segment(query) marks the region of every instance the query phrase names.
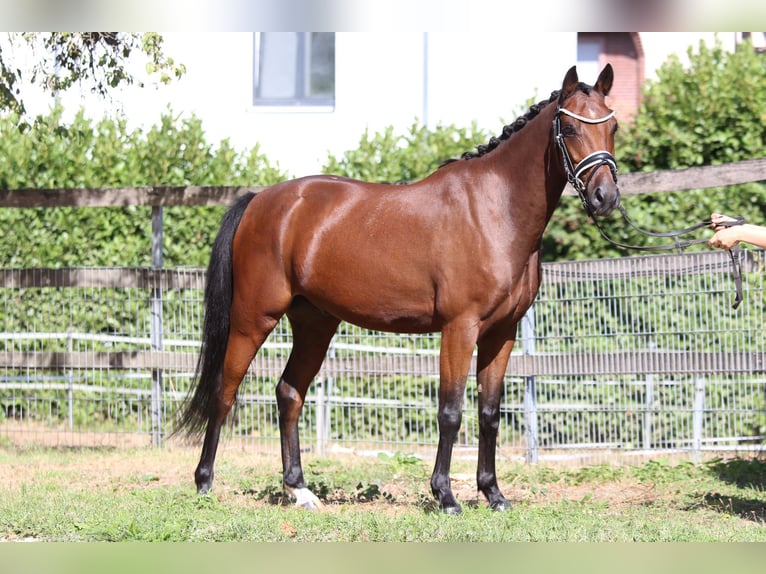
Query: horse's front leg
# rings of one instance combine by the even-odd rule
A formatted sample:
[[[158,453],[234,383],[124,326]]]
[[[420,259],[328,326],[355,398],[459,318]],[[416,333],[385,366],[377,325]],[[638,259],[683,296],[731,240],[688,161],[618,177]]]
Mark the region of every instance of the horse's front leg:
[[[452,491],[449,474],[454,443],[461,424],[464,392],[471,361],[472,352],[476,342],[477,330],[475,321],[466,321],[461,323],[452,323],[443,329],[440,354],[440,381],[438,415],[439,439],[434,469],[431,479],[432,492],[439,502],[440,509],[447,514],[460,514],[461,508]]]
[[[511,351],[514,345],[514,339],[508,339],[507,332],[493,336],[485,336],[478,344],[477,373],[479,416],[479,442],[477,472],[477,486],[487,499],[491,508],[498,511],[505,511],[511,507],[499,490],[496,473],[496,449],[500,415],[500,405],[502,394],[504,377]],[[515,333],[515,327],[508,332]]]

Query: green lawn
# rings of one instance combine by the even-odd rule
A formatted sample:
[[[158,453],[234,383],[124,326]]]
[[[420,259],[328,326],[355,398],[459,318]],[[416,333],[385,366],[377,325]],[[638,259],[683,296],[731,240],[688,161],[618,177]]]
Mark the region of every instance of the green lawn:
[[[759,460],[714,460],[699,465],[654,461],[635,466],[602,465],[571,468],[541,464],[534,466],[498,461],[498,475],[504,492],[514,507],[505,514],[490,512],[474,490],[474,461],[457,460],[453,465],[453,486],[465,512],[457,517],[437,513],[427,485],[432,464],[403,453],[390,457],[331,456],[319,458],[303,455],[308,485],[326,502],[323,512],[308,512],[293,508],[281,497],[279,455],[249,454],[230,447],[219,454],[213,495],[197,496],[191,476],[198,456],[197,449],[168,448],[159,450],[70,449],[66,450],[0,450],[0,539],[48,541],[277,541],[410,542],[607,542],[714,541],[741,542],[766,541],[766,462]]]

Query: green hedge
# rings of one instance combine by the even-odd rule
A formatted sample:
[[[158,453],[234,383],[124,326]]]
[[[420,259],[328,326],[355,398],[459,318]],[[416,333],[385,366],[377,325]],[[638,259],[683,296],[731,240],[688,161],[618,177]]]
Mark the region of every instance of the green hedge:
[[[215,145],[207,142],[201,119],[173,114],[169,109],[156,125],[147,130],[129,129],[124,119],[106,119],[96,122],[86,118],[81,110],[69,124],[62,121],[62,109],[56,108],[24,130],[19,129],[17,118],[12,115],[0,118],[0,189],[51,188],[83,188],[203,185],[266,185],[285,179],[287,174],[269,163],[257,145],[247,151],[236,151],[226,139]],[[74,208],[0,209],[0,265],[4,267],[147,266],[151,264],[151,208],[130,206],[122,208]],[[165,209],[164,261],[166,266],[187,265],[205,266],[213,240],[225,207],[173,207]]]

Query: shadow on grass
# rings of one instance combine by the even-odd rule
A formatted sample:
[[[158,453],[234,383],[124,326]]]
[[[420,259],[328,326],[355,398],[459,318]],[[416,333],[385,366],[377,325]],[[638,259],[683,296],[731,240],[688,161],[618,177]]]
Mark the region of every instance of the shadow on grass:
[[[376,484],[367,484],[359,483],[354,491],[335,488],[331,489],[328,485],[321,482],[310,482],[306,485],[323,503],[332,505],[349,504],[363,505],[372,503],[393,506],[410,506],[419,508],[426,513],[434,513],[439,511],[438,502],[431,497],[419,494],[414,501],[408,497],[399,498],[383,490]],[[293,500],[278,485],[270,485],[263,488],[246,488],[237,492],[241,494],[251,496],[270,505],[287,507],[293,505]]]
[[[750,459],[740,458],[727,459],[729,460],[716,459],[706,463],[707,469],[721,480],[727,483],[735,485],[740,488],[753,488],[762,490],[766,488],[766,460],[755,458]]]
[[[717,511],[761,524],[766,524],[766,502],[755,499],[736,496],[730,496],[717,493],[707,493],[698,506],[712,509]]]
[[[766,500],[747,496],[748,491],[755,491],[760,493],[766,490],[766,460],[755,458],[735,458],[726,460],[718,459],[710,461],[706,465],[710,472],[720,480],[728,484],[733,485],[742,490],[742,494],[729,495],[716,492],[709,492],[704,495],[697,504],[692,504],[693,509],[703,507],[751,521],[766,525]]]

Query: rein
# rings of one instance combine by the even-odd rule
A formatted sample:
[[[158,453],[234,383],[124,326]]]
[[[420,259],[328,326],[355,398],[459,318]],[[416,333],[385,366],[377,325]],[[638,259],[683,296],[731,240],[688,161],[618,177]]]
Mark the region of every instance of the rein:
[[[579,115],[559,106],[554,117],[553,128],[554,139],[562,155],[568,182],[576,190],[586,212],[594,222],[602,238],[618,248],[640,251],[664,251],[675,249],[682,250],[696,244],[707,243],[708,239],[695,239],[679,240],[681,236],[711,225],[712,221],[704,221],[679,230],[664,232],[653,232],[641,228],[632,221],[622,205],[617,206],[625,222],[635,230],[644,235],[652,237],[673,238],[673,244],[646,246],[630,245],[616,241],[608,236],[593,213],[593,209],[586,192],[592,178],[597,170],[605,164],[609,169],[616,184],[617,180],[617,167],[615,158],[610,152],[601,150],[591,153],[575,166],[564,142],[564,137],[561,132],[560,113],[585,123],[596,124],[605,122],[614,116],[614,111],[600,118],[591,119]],[[736,294],[732,308],[736,309],[742,301],[742,281],[741,264],[738,245],[727,251],[730,257]],[[740,216],[719,225],[726,227],[744,224],[746,219]],[[590,168],[590,176],[584,182],[580,176]]]
[[[708,239],[692,239],[680,241],[679,237],[691,232],[711,225],[712,221],[706,220],[683,229],[669,232],[652,232],[641,228],[633,223],[622,205],[618,207],[623,218],[633,229],[647,236],[656,237],[672,238],[675,242],[671,244],[648,246],[637,246],[625,244],[611,239],[604,231],[598,220],[592,217],[601,236],[610,243],[621,248],[642,251],[660,251],[674,249],[682,250],[696,244],[708,243]],[[740,252],[739,245],[727,250],[730,259],[733,279],[735,284],[735,299],[731,308],[736,309],[743,300],[742,289],[742,278]],[[737,216],[731,221],[718,224],[724,227],[730,227],[746,223],[745,217]]]

